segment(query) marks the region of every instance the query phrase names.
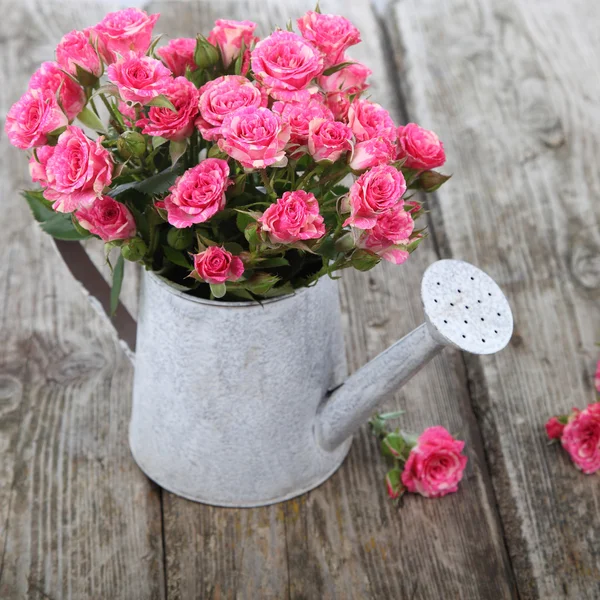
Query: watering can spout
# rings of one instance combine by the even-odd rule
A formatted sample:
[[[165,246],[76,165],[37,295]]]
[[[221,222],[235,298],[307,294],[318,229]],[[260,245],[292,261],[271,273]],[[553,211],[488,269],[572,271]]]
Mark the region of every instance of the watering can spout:
[[[440,260],[429,267],[423,277],[421,292],[425,315],[425,322],[352,375],[345,383],[330,394],[319,407],[316,426],[317,441],[324,450],[332,451],[354,433],[370,416],[379,403],[403,385],[446,346],[451,346],[476,354],[492,354],[504,348],[511,338],[513,327],[512,313],[504,295],[496,283],[486,274],[470,264],[456,260]]]

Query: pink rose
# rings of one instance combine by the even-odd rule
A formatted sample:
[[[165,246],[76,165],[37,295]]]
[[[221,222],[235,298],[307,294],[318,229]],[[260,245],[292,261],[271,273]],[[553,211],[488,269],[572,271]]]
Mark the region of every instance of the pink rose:
[[[418,439],[416,447],[412,448],[402,474],[402,483],[409,492],[415,492],[429,498],[442,497],[457,490],[467,463],[467,457],[462,454],[464,442],[453,438],[451,434],[443,427],[438,426],[427,428]]]
[[[200,88],[199,108],[200,114],[196,121],[196,126],[204,139],[211,141],[221,136],[221,127],[226,117],[241,108],[250,107],[258,108],[266,106],[268,98],[249,80],[243,76],[227,75],[210,81]]]
[[[576,466],[585,474],[593,474],[600,469],[600,403],[591,404],[581,412],[575,412],[570,418],[563,431],[561,441],[563,447],[569,454]]]
[[[249,21],[217,20],[214,27],[208,35],[208,41],[219,48],[223,64],[226,69],[240,56],[241,47],[243,42],[248,54],[251,45],[259,39],[253,35],[257,23]]]
[[[309,128],[308,147],[309,153],[316,162],[324,161],[333,162],[337,161],[343,155],[352,150],[353,146],[352,142],[353,136],[352,131],[349,126],[343,123],[325,119],[314,119],[310,121]]]
[[[232,182],[229,178],[229,167],[226,161],[214,158],[204,160],[194,167],[188,170],[176,180],[174,185],[170,189],[170,195],[165,198],[164,204],[168,214],[168,222],[178,228],[185,228],[207,220],[224,207],[226,202],[225,191]]]
[[[64,36],[61,40],[56,49],[57,62],[62,68],[73,76],[77,76],[77,66],[91,74],[99,78],[102,73],[103,69],[102,63],[98,54],[93,46],[90,42],[90,29],[82,31],[74,30]]]
[[[169,85],[172,81],[171,72],[158,60],[131,52],[109,66],[107,72],[109,80],[116,84],[122,99],[133,103],[146,104],[158,96],[165,93]]]
[[[385,138],[375,138],[358,143],[354,146],[353,153],[349,165],[354,171],[359,171],[383,164],[388,164],[395,158],[396,148],[394,144]]]
[[[560,439],[564,430],[566,423],[561,422],[558,417],[551,417],[547,422],[545,426],[546,432],[549,439]]]
[[[246,107],[236,111],[223,121],[221,133],[224,137],[218,141],[218,145],[221,150],[239,162],[247,169],[261,169],[274,164],[283,165],[286,159],[284,149],[290,137],[290,130],[289,125],[282,123],[281,118],[266,108]]]
[[[91,29],[97,38],[99,49],[107,63],[113,63],[117,58],[117,53],[124,55],[131,51],[143,54],[149,48],[151,41],[153,28],[160,15],[158,14],[148,15],[143,11],[136,8],[130,8],[116,12],[108,13],[101,22]]]
[[[43,192],[46,198],[54,202],[53,209],[60,212],[71,212],[81,206],[89,206],[96,197],[100,197],[105,187],[111,185],[113,165],[111,153],[101,145],[103,137],[99,137],[94,141],[88,139],[80,128],[73,126],[68,126],[65,132],[61,134],[55,147],[52,156],[47,160],[46,171],[48,188]]]
[[[363,64],[354,60],[351,64],[328,76],[321,76],[318,81],[320,86],[325,93],[337,93],[342,92],[349,95],[358,94],[365,90],[369,87],[365,80],[372,74],[371,70]],[[351,60],[344,56],[342,62],[348,62]]]
[[[350,225],[362,229],[370,229],[376,226],[377,220],[377,215],[397,204],[406,190],[406,183],[401,172],[391,166],[380,165],[365,172],[356,180],[350,189],[348,198],[351,215],[345,222],[343,226]]]
[[[348,47],[358,44],[361,40],[359,30],[346,18],[336,15],[322,14],[309,10],[305,15],[297,20],[297,24],[304,38],[308,40],[323,53],[326,67],[342,62],[344,52]]]
[[[133,128],[134,124],[137,117],[136,113],[136,109],[132,106],[123,101],[119,101],[118,108],[119,111],[124,118],[125,126]]]
[[[48,142],[48,134],[68,124],[68,119],[59,106],[54,92],[50,90],[44,90],[32,89],[25,93],[10,109],[6,117],[5,128],[10,143],[20,149],[27,149],[44,145]]]
[[[324,218],[320,215],[318,201],[314,195],[303,190],[298,190],[290,192],[285,192],[277,202],[268,207],[258,221],[261,226],[261,230],[267,233],[271,242],[288,244],[303,240],[321,238],[325,233]]]
[[[43,187],[47,187],[47,180],[46,169],[47,163],[54,151],[54,147],[50,146],[43,146],[38,148],[32,155],[29,161],[29,171],[33,182],[37,182]]]
[[[425,170],[429,170],[443,165],[445,161],[445,154],[442,142],[438,138],[434,132],[424,129],[413,123],[410,123],[405,126],[400,126],[397,131],[398,143],[398,159],[406,158],[405,166],[412,169]]]
[[[307,150],[307,146],[309,134],[309,123],[316,118],[321,119],[334,120],[333,114],[323,103],[321,98],[315,95],[306,103],[284,102],[278,101],[273,104],[272,110],[281,117],[282,122],[289,124],[291,134],[289,144],[293,154],[290,156],[295,159],[299,158],[300,154],[299,150]]]
[[[29,88],[44,91],[49,91],[55,94],[59,92],[59,104],[67,116],[68,120],[71,121],[83,110],[86,102],[85,93],[82,87],[65,74],[59,64],[54,62],[43,62],[40,67],[32,76],[29,82]]]
[[[397,133],[395,125],[388,112],[378,104],[365,100],[356,100],[350,106],[348,113],[348,122],[359,142],[375,138],[384,137],[395,142]]]
[[[118,240],[128,239],[134,236],[136,232],[136,225],[133,217],[130,211],[122,204],[108,196],[102,196],[94,199],[93,203],[88,207],[82,207],[77,210],[75,215],[80,225],[91,233],[100,237],[103,241],[108,242]]]
[[[311,86],[311,81],[323,72],[323,60],[319,52],[310,44],[294,33],[285,31],[276,31],[270,36],[259,42],[251,54],[251,65],[255,78],[267,91],[275,99],[290,101],[307,102],[312,92],[316,93],[316,86]]]
[[[405,246],[409,243],[409,239],[414,229],[414,222],[410,214],[402,208],[402,204],[398,203],[377,216],[374,227],[361,233],[356,244],[359,248],[365,249],[379,255],[386,260],[395,264],[401,264],[408,259],[409,253],[405,250],[394,246]]]
[[[244,266],[242,260],[238,257],[233,255],[226,250],[217,246],[210,246],[204,251],[194,256],[194,263],[195,271],[201,279],[210,284],[221,284],[227,281],[236,281],[241,277],[244,271]]]
[[[336,120],[347,122],[348,113],[351,103],[348,94],[342,92],[340,93],[328,93],[326,96],[326,103],[328,107],[332,112]]]
[[[148,112],[148,116],[137,121],[136,126],[143,128],[142,133],[154,136],[158,136],[175,141],[180,141],[190,136],[194,128],[194,120],[198,112],[198,104],[199,92],[195,85],[184,77],[178,77],[171,80],[164,94],[177,110],[174,111],[167,107],[151,107]]]
[[[192,38],[177,38],[172,40],[165,46],[157,49],[156,53],[163,61],[170,70],[176,76],[184,76],[188,67],[191,72],[197,69],[194,59],[196,44],[196,40]]]

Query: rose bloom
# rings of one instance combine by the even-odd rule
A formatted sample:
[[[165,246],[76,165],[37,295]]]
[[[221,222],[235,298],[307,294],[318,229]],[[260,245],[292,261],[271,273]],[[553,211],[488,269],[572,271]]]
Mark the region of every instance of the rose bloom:
[[[296,21],[303,37],[308,40],[323,53],[326,67],[343,62],[344,51],[349,47],[360,43],[361,39],[359,30],[347,19],[341,16],[320,13],[309,11]]]
[[[43,146],[38,148],[32,155],[29,161],[29,171],[33,182],[37,182],[43,187],[47,187],[47,180],[46,169],[47,163],[54,151],[54,147],[50,146]]]
[[[386,260],[395,264],[402,264],[408,259],[409,253],[405,250],[394,247],[408,244],[410,236],[414,229],[414,222],[410,214],[398,202],[398,204],[378,215],[375,226],[371,229],[364,231],[357,241],[357,247],[365,249],[379,255]]]
[[[35,89],[45,91],[49,91],[55,94],[59,92],[59,104],[67,116],[68,120],[71,121],[82,111],[86,102],[84,89],[64,73],[60,65],[54,62],[44,62],[36,72],[31,77],[29,83],[30,90]]]
[[[575,465],[585,474],[593,474],[600,469],[600,402],[590,405],[585,409],[570,416],[569,421],[563,431],[561,441],[563,447],[569,454]]]
[[[549,439],[560,439],[565,428],[566,424],[561,422],[558,417],[551,417],[545,425],[546,432]]]
[[[451,434],[443,427],[438,426],[427,428],[418,439],[416,447],[412,448],[402,474],[402,483],[409,492],[415,492],[429,498],[442,497],[457,490],[467,463],[467,457],[462,454],[464,442],[453,438]]]
[[[316,162],[326,161],[331,162],[335,162],[343,155],[352,150],[353,146],[352,142],[353,136],[352,131],[349,126],[343,123],[325,119],[312,119],[309,125],[308,150],[310,154]]]
[[[237,110],[223,121],[221,133],[224,137],[218,141],[218,145],[221,150],[239,162],[247,169],[261,169],[271,165],[284,166],[286,159],[284,149],[290,137],[290,130],[289,125],[282,122],[280,117],[266,108],[247,107]]]
[[[93,34],[98,40],[98,47],[106,62],[110,64],[117,59],[117,53],[124,55],[131,51],[143,54],[149,48],[151,41],[153,28],[160,15],[158,14],[148,15],[143,11],[136,8],[129,8],[124,10],[108,13],[101,22],[92,28]]]
[[[398,159],[406,158],[405,166],[409,168],[421,170],[429,170],[443,165],[445,161],[445,153],[442,143],[434,132],[424,129],[413,123],[410,123],[405,126],[400,126],[397,131],[398,143]]]
[[[221,284],[227,281],[236,281],[241,277],[244,271],[244,266],[242,260],[238,257],[233,255],[226,250],[217,246],[210,246],[204,251],[194,256],[194,265],[195,271],[202,280],[210,284]]]
[[[95,199],[89,207],[81,207],[75,214],[77,220],[82,227],[91,233],[100,237],[103,241],[108,242],[118,240],[128,239],[134,236],[136,232],[136,225],[133,217],[130,211],[122,204],[108,196],[103,196]]]
[[[207,39],[210,43],[218,47],[220,51],[223,64],[226,69],[239,57],[243,40],[245,48],[249,49],[252,44],[259,39],[253,35],[257,25],[252,21],[216,20],[214,28],[210,32]]]
[[[196,40],[192,38],[177,38],[172,40],[165,46],[157,49],[156,53],[175,76],[184,76],[188,67],[191,72],[197,69],[194,59],[196,44]]]
[[[150,57],[130,52],[108,67],[107,72],[109,80],[116,84],[122,99],[133,103],[146,104],[158,96],[165,93],[169,85],[172,81],[171,72],[159,61]]]
[[[323,59],[319,52],[309,43],[294,33],[285,31],[276,31],[270,36],[259,42],[251,54],[251,65],[255,78],[268,92],[275,99],[289,101],[307,102],[312,92],[316,92],[316,87],[311,85],[312,80],[320,75],[323,70]]]
[[[288,244],[302,240],[315,239],[322,237],[325,233],[324,219],[319,212],[319,205],[316,196],[303,190],[298,190],[290,192],[285,192],[277,202],[268,207],[258,221],[262,231],[266,232],[271,242]]]
[[[328,76],[321,76],[318,81],[321,88],[325,93],[337,93],[342,92],[346,94],[358,94],[364,91],[369,87],[365,80],[373,73],[366,65],[354,60],[351,64]],[[352,59],[344,56],[341,62],[348,62]]]
[[[396,148],[394,144],[385,138],[375,138],[358,143],[354,146],[353,153],[349,165],[354,171],[359,171],[383,164],[388,164],[395,158]]]
[[[63,36],[56,49],[57,62],[62,68],[73,76],[77,76],[77,66],[91,74],[99,78],[102,73],[103,69],[102,63],[98,54],[93,46],[90,42],[90,29],[82,31],[75,30]]]
[[[29,90],[11,107],[6,117],[5,128],[10,143],[17,148],[24,149],[45,145],[48,140],[48,134],[68,124],[68,119],[59,106],[54,93],[49,90]]]
[[[401,172],[391,166],[382,165],[368,170],[359,177],[350,188],[348,199],[350,207],[351,216],[345,221],[344,226],[349,225],[362,229],[371,229],[377,224],[377,215],[397,204],[406,190],[406,183]]]
[[[53,209],[60,212],[71,212],[81,206],[89,206],[96,197],[100,197],[104,188],[110,185],[112,181],[113,160],[109,151],[102,147],[103,136],[93,141],[87,138],[80,128],[73,126],[68,126],[65,132],[61,134],[55,147],[52,155],[48,160],[46,166],[47,188],[44,192],[45,198],[54,202]]]
[[[194,120],[198,112],[198,104],[199,92],[195,85],[184,77],[178,77],[170,81],[164,93],[167,98],[175,107],[176,112],[167,107],[151,107],[148,112],[148,116],[137,121],[136,126],[143,128],[142,133],[154,136],[160,136],[173,141],[180,141],[190,136],[194,128]]]
[[[176,180],[174,185],[170,189],[170,195],[165,198],[164,206],[168,213],[167,217],[170,224],[178,228],[185,228],[207,220],[224,207],[226,202],[225,191],[232,182],[229,178],[229,167],[226,161],[214,158],[208,158],[186,172]]]
[[[268,98],[249,80],[243,76],[233,75],[227,75],[210,81],[200,88],[199,106],[200,114],[196,121],[196,126],[204,139],[211,141],[217,139],[221,134],[221,127],[225,118],[240,108],[249,107],[261,107],[266,106]]]
[[[348,122],[359,142],[375,138],[384,137],[388,139],[392,142],[396,140],[397,133],[395,125],[387,110],[386,110],[378,104],[365,100],[356,100],[350,106],[348,112]]]
[[[306,103],[284,102],[278,101],[274,103],[272,109],[276,114],[280,115],[282,122],[290,124],[290,146],[295,150],[307,148],[309,133],[309,124],[314,119],[325,119],[333,121],[334,117],[331,111],[324,105],[321,97],[315,95]],[[298,158],[300,154],[293,154],[291,158]]]

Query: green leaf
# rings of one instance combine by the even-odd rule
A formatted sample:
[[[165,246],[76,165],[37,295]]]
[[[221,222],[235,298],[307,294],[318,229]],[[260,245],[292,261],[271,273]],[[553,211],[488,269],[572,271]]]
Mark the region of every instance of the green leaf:
[[[35,220],[39,222],[44,222],[58,214],[50,207],[52,203],[44,198],[42,191],[26,191],[21,192],[21,194],[28,203]]]
[[[246,47],[245,43],[242,37],[240,52],[234,63],[234,75],[240,75],[241,73],[244,61],[244,56]]]
[[[239,244],[235,242],[226,242],[223,246],[227,251],[235,255],[238,255],[244,251],[243,247]]]
[[[147,57],[148,56],[154,56],[154,52],[157,45],[161,39],[164,35],[165,34],[161,34],[154,38],[154,39],[146,52]]]
[[[363,250],[357,250],[352,254],[351,262],[353,267],[360,271],[367,271],[377,265],[381,260],[379,256],[373,254]]]
[[[386,475],[385,479],[388,495],[392,499],[397,499],[404,491],[404,487],[401,480],[401,472],[400,468],[396,467],[389,471]]]
[[[162,94],[152,99],[146,106],[150,106],[162,108],[168,108],[174,112],[178,111],[173,104]]]
[[[120,194],[128,190],[134,189],[151,196],[160,194],[167,191],[173,184],[182,171],[180,164],[176,167],[172,166],[159,173],[144,180],[123,184],[109,191],[108,195],[114,198]]]
[[[79,232],[74,225],[70,214],[66,213],[55,213],[53,216],[41,223],[41,229],[53,237],[57,239],[68,241],[73,241],[86,239],[90,237],[89,233],[85,235]]]
[[[192,269],[192,265],[185,253],[176,250],[167,245],[163,245],[162,247],[165,255],[168,260],[174,264],[190,270]]]
[[[313,249],[319,255],[332,260],[336,258],[338,253],[335,242],[331,236],[325,238],[320,242],[318,246]]]
[[[236,225],[240,232],[244,233],[248,225],[255,223],[255,219],[250,215],[244,212],[238,212],[236,219]]]
[[[248,291],[242,288],[230,288],[228,284],[227,289],[227,293],[247,300],[255,300],[254,296]]]
[[[172,164],[175,165],[178,161],[185,153],[187,149],[187,141],[170,141],[169,152]]]
[[[96,114],[91,110],[86,107],[77,115],[77,119],[85,126],[98,132],[106,132],[105,126]]]
[[[278,267],[289,266],[289,262],[286,258],[282,257],[272,257],[265,260],[260,261],[258,268],[269,268]]]
[[[383,454],[395,458],[400,458],[406,446],[403,437],[399,433],[395,432],[391,432],[384,437],[381,444],[381,449]]]
[[[121,253],[118,257],[113,270],[112,287],[110,297],[110,307],[111,317],[115,315],[118,307],[124,272],[124,259]]]
[[[213,296],[218,299],[218,298],[222,298],[226,293],[227,289],[226,285],[224,283],[220,284],[210,284],[210,289]]]
[[[286,28],[288,32],[293,32],[293,26],[291,18],[290,20],[289,18],[286,24]]]
[[[159,147],[169,141],[165,138],[158,136],[153,136],[152,139],[152,148],[155,149]]]
[[[262,294],[266,298],[279,297],[277,296],[288,295],[293,294],[295,290],[290,282],[287,282],[279,286],[274,287]]]
[[[341,70],[350,65],[354,64],[354,61],[346,61],[333,66],[328,68],[329,69],[324,70],[323,75],[325,76],[329,76]]]
[[[258,273],[252,277],[248,282],[244,282],[244,287],[255,295],[263,295],[269,292],[280,280],[278,276],[265,273]]]

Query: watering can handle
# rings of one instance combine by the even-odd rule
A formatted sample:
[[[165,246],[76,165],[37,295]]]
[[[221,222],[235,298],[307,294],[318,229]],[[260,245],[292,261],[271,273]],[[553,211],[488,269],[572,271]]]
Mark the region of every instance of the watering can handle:
[[[117,310],[114,316],[110,319],[110,287],[90,258],[82,244],[71,241],[65,241],[54,239],[56,248],[74,277],[83,287],[90,297],[95,299],[95,306],[100,305],[117,332],[118,336],[128,347],[131,351],[135,351],[136,332],[137,326],[136,322],[122,302],[119,302]]]

